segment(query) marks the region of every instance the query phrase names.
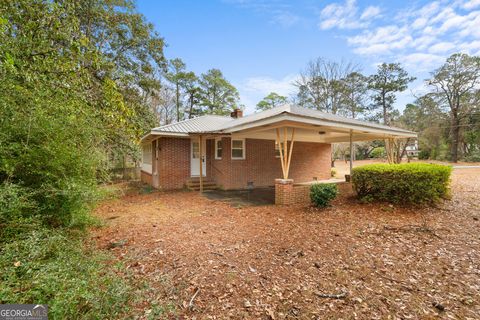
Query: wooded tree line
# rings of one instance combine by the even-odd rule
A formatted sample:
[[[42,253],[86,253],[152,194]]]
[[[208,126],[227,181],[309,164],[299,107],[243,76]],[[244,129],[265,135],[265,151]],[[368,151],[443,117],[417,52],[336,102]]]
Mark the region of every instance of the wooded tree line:
[[[480,112],[479,107],[480,57],[463,54],[452,54],[441,67],[431,73],[430,78],[425,80],[431,92],[415,98],[414,102],[407,105],[402,114],[393,107],[398,93],[407,90],[409,83],[415,80],[397,63],[383,63],[378,66],[375,74],[369,75],[362,74],[360,67],[351,63],[330,61],[320,58],[310,61],[300,75],[299,79],[294,84],[298,91],[291,97],[282,96],[272,92],[257,104],[257,110],[264,110],[285,103],[289,101],[305,107],[353,118],[359,118],[401,127],[418,132],[421,157],[434,159],[455,161],[462,159],[469,161],[480,161]],[[358,143],[357,157],[364,157],[377,147],[382,146],[382,142]],[[393,150],[398,161],[405,151],[405,143],[394,142]]]
[[[55,219],[57,223],[71,223],[76,213],[85,212],[86,206],[95,196],[97,182],[108,178],[108,169],[113,166],[112,160],[138,156],[138,143],[141,136],[153,127],[206,113],[227,114],[239,101],[238,91],[225,79],[220,70],[212,69],[197,77],[193,72],[187,72],[184,63],[179,59],[167,60],[164,55],[164,40],[136,9],[134,0],[70,0],[66,1],[24,0],[14,1],[0,0],[0,130],[0,207],[6,210],[1,219],[36,208],[35,212]]]
[[[188,71],[185,63],[179,57],[168,61],[168,66],[164,78],[163,87],[159,94],[157,103],[153,105],[161,124],[167,124],[206,114],[229,115],[232,110],[239,107],[239,94],[237,90],[223,75],[220,69],[211,69],[204,73],[198,76],[193,71]]]

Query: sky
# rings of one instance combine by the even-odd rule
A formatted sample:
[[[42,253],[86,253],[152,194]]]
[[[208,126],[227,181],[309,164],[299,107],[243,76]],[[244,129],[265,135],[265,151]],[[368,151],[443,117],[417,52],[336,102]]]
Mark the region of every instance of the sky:
[[[399,110],[429,89],[425,82],[431,72],[443,64],[448,56],[455,52],[463,52],[473,55],[480,55],[480,0],[424,1],[363,1],[349,0],[331,1],[293,0],[138,0],[137,4],[139,10],[166,41],[165,55],[168,59],[181,58],[186,64],[188,69],[200,74],[212,68],[219,68],[224,75],[239,91],[241,102],[246,108],[246,113],[252,113],[258,101],[272,91],[287,96],[295,94],[295,88],[292,84],[310,60],[320,57],[330,60],[352,62],[361,66],[363,73],[367,75],[374,73],[377,65],[383,62],[399,62],[413,76],[417,78],[406,91],[398,95],[396,106]]]

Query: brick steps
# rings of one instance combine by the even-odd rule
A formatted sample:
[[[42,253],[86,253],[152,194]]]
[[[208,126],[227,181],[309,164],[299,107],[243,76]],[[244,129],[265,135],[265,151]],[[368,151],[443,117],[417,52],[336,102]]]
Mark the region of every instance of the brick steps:
[[[195,191],[199,191],[200,189],[200,179],[198,178],[190,178],[186,183],[186,187],[190,190]],[[218,187],[214,181],[208,180],[204,180],[203,183],[203,190],[213,190],[218,189]]]

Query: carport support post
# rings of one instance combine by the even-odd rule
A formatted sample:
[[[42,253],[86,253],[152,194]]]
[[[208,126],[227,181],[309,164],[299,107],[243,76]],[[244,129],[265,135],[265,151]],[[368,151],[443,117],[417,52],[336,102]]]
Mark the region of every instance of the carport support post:
[[[350,172],[349,170],[350,178],[351,178],[353,166],[353,156],[354,152],[353,147],[353,131],[354,130],[350,129],[350,149],[349,147],[350,153],[350,161],[349,166]]]
[[[203,191],[203,169],[202,160],[203,162],[202,156],[203,152],[202,151],[202,135],[200,135],[199,138],[199,164],[200,168],[199,173],[200,171],[199,182],[199,190],[201,194]]]

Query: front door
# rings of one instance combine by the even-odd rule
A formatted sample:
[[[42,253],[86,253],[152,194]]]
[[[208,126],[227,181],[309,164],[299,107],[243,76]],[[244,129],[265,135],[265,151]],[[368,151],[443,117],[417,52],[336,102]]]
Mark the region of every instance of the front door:
[[[202,176],[206,176],[206,154],[205,149],[206,151],[205,141],[206,140],[202,139],[202,153],[200,156],[200,150],[199,141],[196,137],[191,140],[191,176],[200,176],[200,168],[199,159],[201,155],[202,163]]]

